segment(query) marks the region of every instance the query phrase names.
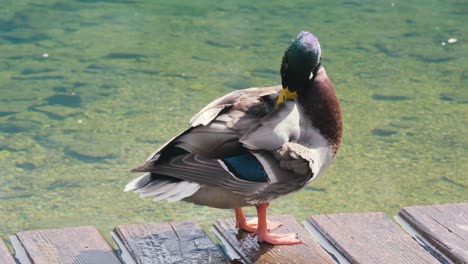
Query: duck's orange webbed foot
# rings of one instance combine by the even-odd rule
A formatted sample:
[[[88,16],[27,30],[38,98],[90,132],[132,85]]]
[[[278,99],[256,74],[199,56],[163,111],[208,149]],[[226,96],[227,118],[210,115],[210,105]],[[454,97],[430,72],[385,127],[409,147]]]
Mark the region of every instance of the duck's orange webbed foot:
[[[297,238],[297,234],[292,233],[286,234],[273,234],[269,233],[268,228],[266,216],[266,211],[269,203],[262,203],[257,206],[258,226],[256,230],[252,235],[257,237],[257,242],[264,242],[276,245],[290,245],[302,243],[302,241]]]
[[[258,218],[254,218],[250,220],[247,221],[243,213],[242,208],[236,208],[235,210],[236,222],[236,228],[238,228],[252,233],[256,231],[257,230],[258,222]],[[275,229],[283,225],[282,223],[274,221],[268,221],[267,219],[267,227],[268,231],[270,231]]]
[[[297,238],[297,234],[293,233],[283,234],[272,234],[267,231],[261,232],[260,233],[258,229],[256,232],[251,235],[256,236],[257,236],[257,241],[260,242],[264,242],[275,245],[288,245],[299,244],[303,242]]]

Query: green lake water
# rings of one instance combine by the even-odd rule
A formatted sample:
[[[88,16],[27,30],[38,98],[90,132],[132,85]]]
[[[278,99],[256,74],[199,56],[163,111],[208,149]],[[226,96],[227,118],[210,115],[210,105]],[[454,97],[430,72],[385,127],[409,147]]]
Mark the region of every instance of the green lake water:
[[[468,6],[465,0],[374,1],[364,0],[318,1],[200,1],[74,0],[64,1],[0,0],[0,200],[0,237],[5,240],[18,231],[94,224],[109,241],[108,232],[118,224],[194,219],[206,228],[218,218],[233,217],[233,211],[207,208],[186,203],[153,202],[123,191],[125,184],[138,175],[129,173],[130,169],[144,161],[153,150],[186,127],[191,116],[211,100],[236,89],[280,84],[279,68],[283,52],[290,40],[302,30],[312,31],[321,41],[323,62],[341,100],[344,120],[344,139],[337,160],[325,174],[306,189],[273,202],[269,214],[292,214],[300,221],[312,214],[381,211],[392,217],[404,206],[468,202]]]

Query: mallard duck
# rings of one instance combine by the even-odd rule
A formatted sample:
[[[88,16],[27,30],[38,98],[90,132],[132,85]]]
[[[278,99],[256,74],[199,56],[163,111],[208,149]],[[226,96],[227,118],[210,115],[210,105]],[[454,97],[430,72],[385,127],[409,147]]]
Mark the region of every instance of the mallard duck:
[[[299,190],[318,177],[329,167],[336,155],[340,145],[342,130],[342,123],[340,105],[334,89],[321,62],[321,49],[317,38],[309,32],[301,32],[291,43],[284,53],[280,69],[282,85],[233,91],[215,100],[206,106],[190,120],[190,127],[170,140],[150,155],[144,164],[131,171],[146,173],[132,181],[126,186],[125,191],[135,191],[142,197],[150,197],[156,201],[165,199],[169,202],[182,201],[218,208],[235,208],[236,226],[253,233],[259,242],[266,242],[272,244],[292,244],[301,243],[296,234],[273,234],[266,218],[267,207],[271,201],[285,195]],[[256,206],[258,220],[246,221],[242,208],[248,206]]]

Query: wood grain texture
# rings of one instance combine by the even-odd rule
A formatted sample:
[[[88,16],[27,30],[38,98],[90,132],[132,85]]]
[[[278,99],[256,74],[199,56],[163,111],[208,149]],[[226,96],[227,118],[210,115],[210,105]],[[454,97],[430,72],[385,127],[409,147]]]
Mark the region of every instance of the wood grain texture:
[[[416,206],[403,208],[398,214],[436,248],[456,263],[468,263],[468,203],[460,203],[458,204],[437,205],[427,206]]]
[[[0,263],[3,264],[14,264],[16,263],[14,259],[8,250],[6,246],[2,240],[0,238]]]
[[[258,243],[256,239],[252,237],[250,233],[235,228],[235,221],[232,219],[220,220],[216,221],[215,226],[216,229],[222,237],[220,239],[229,243],[229,246],[234,249],[239,256],[241,261],[245,263],[299,263],[303,264],[308,263],[335,263],[331,257],[323,250],[315,239],[291,216],[271,216],[268,220],[281,222],[284,225],[276,229],[271,233],[297,233],[299,238],[304,242],[303,244],[274,246],[266,243]]]
[[[89,226],[82,227],[75,227],[59,229],[54,229],[34,231],[26,231],[17,233],[16,237],[24,248],[31,262],[35,264],[42,264],[67,263],[80,264],[121,263],[115,255],[110,247],[101,236],[95,227]]]
[[[149,263],[228,263],[221,252],[201,229],[196,223],[188,221],[177,223],[137,224],[119,225],[114,231],[132,257],[134,258],[135,262],[140,264]]]
[[[353,214],[333,214],[312,216],[307,219],[340,253],[352,263],[419,263],[423,264],[428,263],[440,263],[423,249],[407,234],[382,213],[371,213]]]

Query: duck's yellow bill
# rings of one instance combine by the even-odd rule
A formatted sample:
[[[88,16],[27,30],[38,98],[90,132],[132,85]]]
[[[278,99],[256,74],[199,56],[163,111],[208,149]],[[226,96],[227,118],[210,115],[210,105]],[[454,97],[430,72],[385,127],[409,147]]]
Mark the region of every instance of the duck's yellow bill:
[[[297,91],[291,92],[287,86],[286,88],[282,89],[276,103],[276,109],[280,105],[285,101],[289,100],[293,100],[297,98]]]

